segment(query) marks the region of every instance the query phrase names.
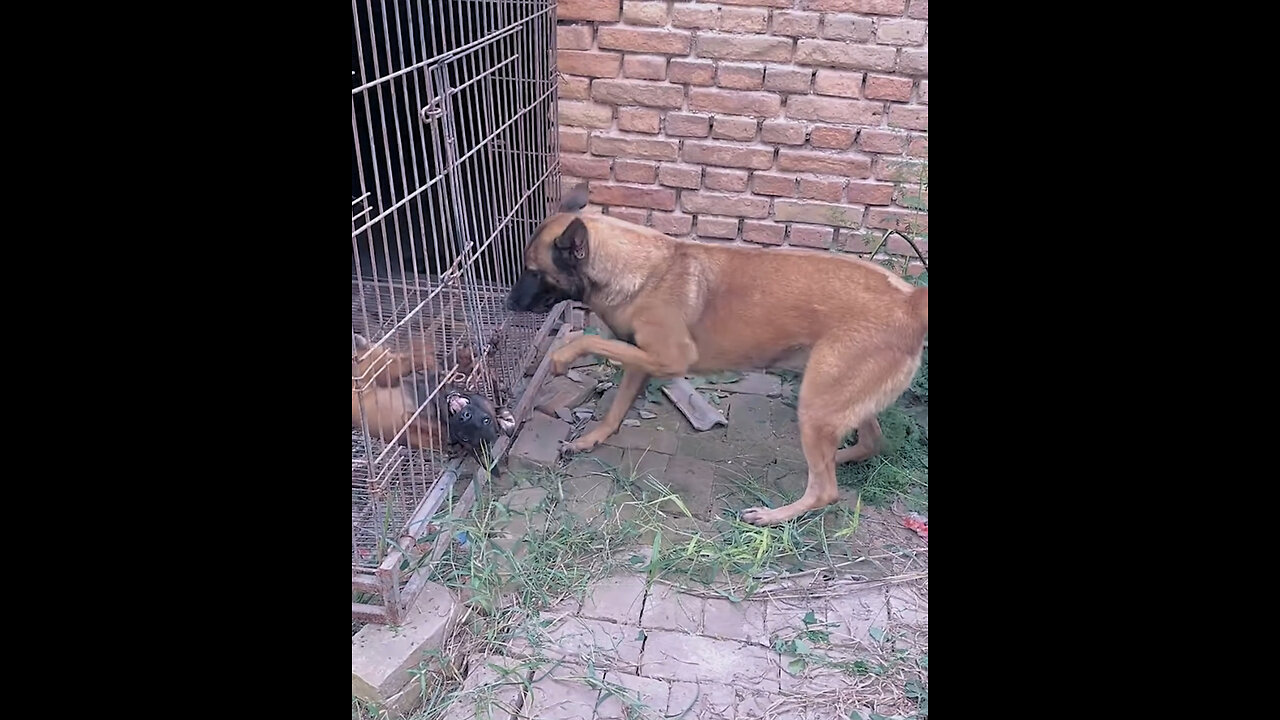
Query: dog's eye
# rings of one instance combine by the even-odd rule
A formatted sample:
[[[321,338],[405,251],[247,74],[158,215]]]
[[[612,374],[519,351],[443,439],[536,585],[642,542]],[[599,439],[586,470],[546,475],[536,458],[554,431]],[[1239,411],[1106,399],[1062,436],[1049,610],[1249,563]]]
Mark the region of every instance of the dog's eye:
[[[469,411],[465,411],[462,416],[462,420],[466,421],[470,419],[471,415]]]
[[[490,423],[490,418],[486,417],[482,420],[484,425],[489,425]]]

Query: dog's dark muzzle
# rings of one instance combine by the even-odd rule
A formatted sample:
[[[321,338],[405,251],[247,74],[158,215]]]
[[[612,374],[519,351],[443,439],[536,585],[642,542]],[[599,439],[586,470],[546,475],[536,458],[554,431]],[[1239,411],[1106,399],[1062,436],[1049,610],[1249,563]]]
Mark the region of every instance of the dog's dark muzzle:
[[[516,284],[508,294],[506,305],[508,311],[544,313],[550,310],[554,305],[567,297],[562,291],[545,283],[541,272],[534,270],[525,270]]]

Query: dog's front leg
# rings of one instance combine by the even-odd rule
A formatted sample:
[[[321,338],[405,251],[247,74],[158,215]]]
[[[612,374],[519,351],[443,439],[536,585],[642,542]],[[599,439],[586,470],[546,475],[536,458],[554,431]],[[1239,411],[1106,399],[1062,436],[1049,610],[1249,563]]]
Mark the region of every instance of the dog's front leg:
[[[576,440],[563,445],[562,450],[580,452],[590,450],[616,432],[630,407],[638,396],[648,378],[646,373],[631,366],[624,365],[617,393],[603,420],[592,430]]]
[[[690,358],[669,359],[631,344],[616,340],[610,340],[594,336],[582,336],[568,343],[551,353],[552,369],[557,374],[564,374],[578,357],[587,354],[594,354],[619,363],[626,369],[637,369],[648,375],[667,378],[682,376],[688,368]],[[666,353],[670,355],[679,355],[679,353]]]

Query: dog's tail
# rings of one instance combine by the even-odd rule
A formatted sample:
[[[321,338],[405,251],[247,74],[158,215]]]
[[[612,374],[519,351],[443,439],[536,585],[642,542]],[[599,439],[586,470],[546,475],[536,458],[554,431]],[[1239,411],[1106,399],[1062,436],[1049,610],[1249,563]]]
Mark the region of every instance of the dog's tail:
[[[909,300],[909,302],[912,314],[919,318],[923,324],[926,332],[928,328],[928,287],[924,286],[914,290]]]

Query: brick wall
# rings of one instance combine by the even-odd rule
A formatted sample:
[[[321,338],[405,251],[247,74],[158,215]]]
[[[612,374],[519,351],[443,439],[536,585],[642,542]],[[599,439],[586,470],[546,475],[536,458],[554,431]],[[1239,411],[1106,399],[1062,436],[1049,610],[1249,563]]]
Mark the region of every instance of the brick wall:
[[[561,76],[559,111],[562,172],[567,186],[583,178],[590,183],[589,199],[608,213],[680,237],[777,245],[782,244],[865,252],[890,228],[927,235],[928,60],[927,41],[928,0],[721,0],[717,3],[654,0],[560,0],[556,58]],[[887,245],[892,252],[910,252],[896,235]]]

